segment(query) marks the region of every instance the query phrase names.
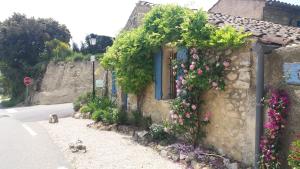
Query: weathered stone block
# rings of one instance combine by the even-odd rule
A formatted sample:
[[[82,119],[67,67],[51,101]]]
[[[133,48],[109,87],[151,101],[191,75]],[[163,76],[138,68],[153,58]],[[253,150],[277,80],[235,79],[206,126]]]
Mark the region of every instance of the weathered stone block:
[[[237,79],[238,75],[239,74],[231,72],[229,73],[228,73],[226,77],[227,77],[228,80],[233,81]]]
[[[249,89],[250,87],[250,83],[248,82],[244,82],[239,80],[237,81],[232,85],[236,88],[243,89]]]

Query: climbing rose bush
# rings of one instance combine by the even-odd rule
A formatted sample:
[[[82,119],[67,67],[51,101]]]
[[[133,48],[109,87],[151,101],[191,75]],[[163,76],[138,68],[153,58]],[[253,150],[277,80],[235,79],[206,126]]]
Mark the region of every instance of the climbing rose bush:
[[[206,92],[211,89],[220,90],[224,90],[224,79],[223,77],[225,68],[230,66],[230,61],[222,61],[222,59],[218,57],[212,60],[206,54],[207,52],[198,50],[195,48],[191,48],[189,55],[189,59],[187,62],[177,61],[173,61],[173,75],[177,77],[176,84],[176,90],[177,96],[172,103],[172,111],[170,111],[170,115],[173,123],[173,127],[177,132],[181,133],[196,146],[201,140],[205,135],[204,127],[209,123],[209,120],[212,114],[211,112],[206,112],[202,109],[202,105],[205,101],[201,99],[202,94]]]
[[[267,114],[268,116],[268,120],[265,124],[264,127],[266,131],[265,134],[261,139],[260,144],[261,154],[262,152],[261,159],[261,167],[267,169],[279,169],[281,165],[279,158],[280,154],[280,147],[279,149],[280,142],[280,138],[282,131],[285,127],[288,110],[289,101],[288,96],[285,91],[274,91],[271,93],[271,97],[268,102],[268,110]]]

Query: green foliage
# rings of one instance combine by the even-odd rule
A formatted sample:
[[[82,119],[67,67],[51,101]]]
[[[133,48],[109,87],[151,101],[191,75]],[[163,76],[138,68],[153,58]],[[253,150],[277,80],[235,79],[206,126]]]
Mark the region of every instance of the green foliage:
[[[94,110],[90,107],[86,105],[85,105],[81,107],[80,110],[81,113],[88,113],[88,112],[92,113],[93,111]]]
[[[81,94],[73,103],[73,107],[74,111],[78,111],[81,107],[82,105],[86,105],[87,103],[92,101],[92,93],[90,92],[86,92],[88,93]]]
[[[156,7],[155,7],[145,16],[144,23],[141,27],[143,28],[146,33],[148,43],[150,48],[154,49],[159,47],[163,44],[165,44],[171,42],[175,42],[181,39],[182,29],[181,25],[182,25],[186,18],[188,16],[192,14],[192,10],[178,6],[174,5],[160,5]]]
[[[151,125],[152,124],[152,120],[151,116],[147,117],[145,117],[142,115],[143,114],[137,111],[133,111],[135,112],[132,112],[133,118],[133,124],[138,127],[145,128],[143,129],[148,129]]]
[[[288,165],[293,169],[300,169],[300,135],[299,135],[297,140],[293,141],[292,144],[289,154],[288,159]]]
[[[151,53],[147,46],[144,33],[143,33],[142,29],[136,29],[132,31],[125,32],[118,36],[112,47],[108,49],[108,52],[104,54],[104,58],[101,60],[101,64],[106,68],[115,70],[117,77],[118,84],[120,85],[125,92],[130,93],[134,93],[136,94],[140,92],[151,82],[152,78],[152,58]]]
[[[102,114],[105,114],[102,112],[107,110],[97,110],[92,114],[92,118],[91,116],[92,120],[93,120],[97,122],[102,120]]]
[[[234,28],[230,26],[225,26],[225,27],[218,29],[216,29],[215,33],[214,31],[210,38],[209,45],[212,47],[217,47],[215,48],[220,49],[237,48],[242,46],[242,45],[246,43],[246,39],[252,34],[248,33],[245,33],[241,31],[238,31]]]
[[[79,101],[74,101],[73,104],[73,110],[76,112],[80,110],[81,106],[81,105]]]
[[[24,15],[14,13],[13,16],[7,19],[0,24],[0,59],[1,65],[0,70],[1,72],[11,84],[10,89],[9,88],[11,98],[18,101],[23,101],[19,98],[24,98],[24,89],[23,80],[24,76],[28,76],[31,74],[35,74],[34,66],[39,63],[46,61],[39,55],[45,50],[45,42],[49,41],[56,38],[63,42],[69,42],[71,36],[69,30],[65,26],[60,24],[52,19],[42,19],[28,18]],[[36,76],[32,76],[32,78],[36,78]]]
[[[48,60],[51,59],[56,60],[60,60],[69,56],[72,54],[72,50],[70,48],[69,44],[58,40],[59,39],[54,39],[50,41],[47,41],[45,44],[45,50],[46,54],[45,54],[41,57],[47,57],[44,59]]]
[[[162,46],[168,44],[179,47],[179,46],[196,47],[200,49],[205,49],[209,48],[214,49],[221,49],[238,47],[245,43],[246,39],[249,35],[237,31],[231,27],[227,27],[220,29],[208,24],[206,13],[201,10],[194,12],[189,9],[172,5],[160,5],[155,7],[145,16],[143,24],[137,28],[127,32],[124,32],[118,35],[113,45],[107,51],[101,60],[101,64],[107,69],[114,70],[116,73],[118,83],[126,93],[140,94],[152,80],[153,74],[153,54]]]
[[[93,54],[97,54],[106,52],[107,47],[111,46],[113,43],[113,38],[108,36],[99,35],[95,34],[90,34],[85,37],[85,43],[81,45],[81,47],[80,51],[85,54],[89,54],[87,53]],[[96,43],[94,45],[90,44],[90,40],[91,38],[95,38],[96,39]]]
[[[167,134],[164,130],[164,126],[156,124],[152,124],[149,128],[149,132],[151,136],[154,140],[163,140],[168,138],[168,132]]]
[[[102,121],[109,124],[117,123],[119,118],[119,110],[116,108],[109,108],[109,109],[105,111],[104,110],[102,115],[101,118],[102,116]]]

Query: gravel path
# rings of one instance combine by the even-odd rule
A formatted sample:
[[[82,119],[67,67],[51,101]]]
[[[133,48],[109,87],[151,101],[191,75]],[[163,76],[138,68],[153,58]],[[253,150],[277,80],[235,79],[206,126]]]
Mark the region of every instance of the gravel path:
[[[112,131],[100,131],[86,127],[87,124],[93,122],[90,120],[78,120],[71,118],[60,119],[59,124],[50,124],[45,121],[39,123],[46,129],[53,140],[61,149],[66,157],[72,165],[74,169],[179,169],[183,167],[178,164],[174,163],[167,159],[162,158],[157,152],[150,148],[139,145],[132,141],[130,136],[123,135]],[[68,144],[78,139],[82,140],[83,144],[87,146],[87,153],[71,153],[68,148]]]

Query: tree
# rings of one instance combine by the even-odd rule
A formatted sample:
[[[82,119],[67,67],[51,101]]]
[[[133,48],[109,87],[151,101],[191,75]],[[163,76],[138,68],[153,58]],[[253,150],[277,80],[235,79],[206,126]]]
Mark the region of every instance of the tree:
[[[40,54],[44,51],[46,42],[55,39],[57,39],[63,42],[68,43],[71,37],[70,33],[66,26],[60,24],[56,21],[52,19],[36,19],[32,17],[28,18],[24,15],[15,13],[9,18],[0,24],[0,61],[6,66],[1,66],[0,70],[8,81],[12,82],[12,97],[19,97],[23,92],[24,87],[22,82],[24,76],[29,74],[33,71],[33,67],[40,62],[44,61]]]
[[[108,36],[94,34],[90,34],[85,37],[85,42],[81,47],[81,52],[86,53],[84,54],[90,53],[94,54],[99,53],[105,53],[107,48],[113,44],[113,38]],[[91,38],[95,38],[96,40],[96,44],[94,45],[90,44],[90,40]]]
[[[73,42],[72,44],[72,48],[73,52],[80,52],[80,50],[77,43]]]

